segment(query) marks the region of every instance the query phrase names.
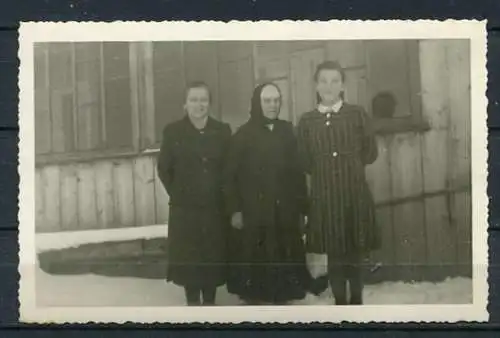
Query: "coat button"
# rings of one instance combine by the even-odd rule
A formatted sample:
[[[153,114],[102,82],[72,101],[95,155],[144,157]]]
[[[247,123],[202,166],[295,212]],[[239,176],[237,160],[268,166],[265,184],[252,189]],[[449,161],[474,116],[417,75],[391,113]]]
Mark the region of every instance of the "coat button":
[[[327,121],[326,124],[326,126],[329,126],[330,125],[330,121]]]
[[[207,158],[205,157],[203,157],[202,160],[203,162],[207,162]]]
[[[339,156],[338,155],[338,153],[337,152],[333,152],[332,156],[335,157]]]
[[[326,117],[329,118],[331,117],[331,113],[327,113]]]

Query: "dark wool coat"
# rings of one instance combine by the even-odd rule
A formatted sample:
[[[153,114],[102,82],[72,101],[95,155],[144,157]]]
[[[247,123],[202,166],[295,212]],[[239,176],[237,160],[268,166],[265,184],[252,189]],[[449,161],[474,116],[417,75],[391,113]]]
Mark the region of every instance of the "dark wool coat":
[[[248,123],[241,127],[233,137],[225,173],[226,181],[226,205],[229,214],[242,211],[243,219],[243,230],[232,230],[230,277],[228,284],[229,292],[238,294],[241,298],[272,302],[280,302],[305,297],[304,288],[308,277],[305,265],[305,252],[299,222],[300,214],[306,212],[307,205],[305,177],[300,167],[296,140],[291,123],[274,119],[272,131],[258,119],[251,119]]]
[[[183,286],[217,286],[225,283],[225,269],[228,220],[223,209],[223,166],[231,133],[228,125],[209,118],[204,129],[200,130],[196,129],[187,116],[185,118],[166,126],[163,133],[163,139],[158,162],[158,174],[170,198],[170,206],[168,228],[168,259],[167,280]]]
[[[304,170],[311,175],[310,211],[307,238],[308,251],[318,253],[328,253],[330,260],[345,260],[350,253],[366,253],[379,247],[380,242],[375,220],[374,202],[365,177],[365,166],[374,162],[378,154],[376,142],[370,123],[369,117],[361,107],[344,103],[338,113],[323,114],[316,110],[303,114],[298,126],[298,143]]]

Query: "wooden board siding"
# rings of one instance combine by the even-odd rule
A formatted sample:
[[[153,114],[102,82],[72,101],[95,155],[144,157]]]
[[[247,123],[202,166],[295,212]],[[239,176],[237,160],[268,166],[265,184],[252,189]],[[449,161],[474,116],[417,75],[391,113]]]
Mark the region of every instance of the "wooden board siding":
[[[455,274],[470,275],[472,258],[471,232],[470,153],[470,75],[468,71],[468,45],[460,41],[420,41],[420,76],[422,91],[420,95],[422,114],[431,129],[425,132],[401,132],[377,136],[379,158],[366,169],[367,179],[377,205],[377,222],[382,235],[382,248],[371,255],[369,264],[381,264],[373,278],[417,280]],[[233,130],[247,120],[251,94],[255,84],[265,79],[273,78],[284,92],[285,105],[282,117],[296,122],[302,113],[313,108],[315,103],[314,84],[312,80],[315,65],[325,59],[337,59],[349,68],[346,89],[349,100],[367,106],[366,62],[362,42],[337,41],[326,44],[306,43],[292,47],[282,43],[254,45],[240,42],[224,42],[217,46],[189,44],[172,54],[161,53],[148,44],[134,45],[131,62],[151,64],[135,71],[131,91],[133,102],[136,134],[161,130],[157,123],[172,119],[179,111],[165,111],[169,116],[161,119],[157,113],[154,84],[163,76],[171,78],[177,69],[153,69],[154,53],[178,62],[180,52],[190,54],[181,62],[189,64],[188,78],[195,79],[198,75],[210,83],[218,100],[222,120],[231,123]],[[79,164],[50,165],[36,168],[36,213],[37,231],[43,232],[163,224],[168,222],[168,197],[156,173],[156,152],[124,158],[102,159]],[[181,95],[180,91],[164,80],[160,91],[167,97]],[[198,59],[201,54],[209,56],[205,70]],[[43,101],[39,109],[43,117]],[[146,143],[157,141],[153,136]]]
[[[60,205],[61,212],[61,228],[64,230],[69,230],[78,229],[79,221],[78,217],[79,213],[78,182],[78,170],[75,165],[62,167],[61,168],[60,172],[61,176],[60,184],[61,206]]]
[[[44,228],[54,230],[61,229],[60,215],[61,217],[60,189],[59,191],[60,183],[60,168],[57,166],[48,166],[42,174],[42,188],[44,192],[43,196],[44,202],[44,217],[45,223]]]
[[[92,164],[85,163],[77,165],[77,175],[78,185],[77,189],[78,193],[78,227],[84,229],[98,227],[97,208],[97,199],[95,179],[95,171]]]
[[[426,246],[429,267],[432,275],[439,275],[443,270],[447,270],[447,274],[451,274],[456,273],[457,255],[457,236],[453,225],[450,221],[451,216],[449,207],[447,202],[448,196],[438,196],[429,198],[425,202],[425,221],[427,237]]]
[[[135,207],[134,202],[134,186],[133,161],[129,160],[116,160],[114,163],[113,173],[114,183],[115,218],[117,223],[121,226],[132,226],[141,225],[136,223]]]
[[[98,225],[99,228],[110,228],[114,227],[116,223],[115,218],[114,190],[113,167],[113,163],[110,161],[104,161],[96,163],[94,166],[96,185],[96,195],[97,203],[96,201]]]
[[[155,189],[153,160],[149,157],[140,157],[133,160],[133,177],[134,197],[134,201],[136,216],[136,224],[141,225],[149,225],[154,224],[156,220],[155,195]]]
[[[156,213],[156,224],[165,224],[168,222],[169,210],[169,197],[158,175],[156,163],[156,158],[153,162],[154,176],[155,203]]]

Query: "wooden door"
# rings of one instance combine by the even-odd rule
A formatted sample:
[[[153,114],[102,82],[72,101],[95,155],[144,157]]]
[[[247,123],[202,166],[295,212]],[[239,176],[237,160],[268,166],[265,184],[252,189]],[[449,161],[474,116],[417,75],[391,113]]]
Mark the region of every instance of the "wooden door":
[[[313,109],[316,104],[316,96],[314,80],[314,73],[317,66],[319,64],[325,60],[325,49],[321,48],[295,52],[291,54],[290,61],[291,90],[293,115],[292,121],[296,124],[299,120],[302,114]]]
[[[367,96],[366,69],[365,67],[358,67],[360,68],[346,69],[345,72],[345,81],[344,85],[345,91],[345,101],[349,103],[359,105],[363,107],[367,110],[369,110]]]

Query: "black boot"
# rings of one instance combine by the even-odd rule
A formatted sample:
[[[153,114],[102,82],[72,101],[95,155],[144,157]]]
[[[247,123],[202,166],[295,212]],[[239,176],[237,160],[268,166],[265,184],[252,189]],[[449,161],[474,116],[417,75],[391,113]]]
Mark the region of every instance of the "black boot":
[[[203,302],[203,306],[214,306],[215,304],[216,292],[216,288],[214,287],[208,287],[210,288],[205,288],[202,290]]]
[[[200,306],[201,304],[201,290],[198,288],[188,287],[184,287],[185,291],[186,301],[188,306]]]

